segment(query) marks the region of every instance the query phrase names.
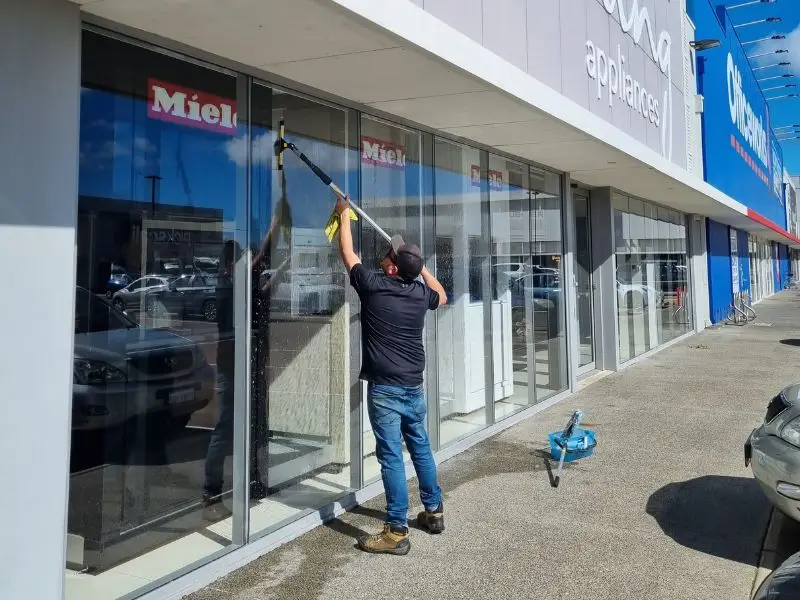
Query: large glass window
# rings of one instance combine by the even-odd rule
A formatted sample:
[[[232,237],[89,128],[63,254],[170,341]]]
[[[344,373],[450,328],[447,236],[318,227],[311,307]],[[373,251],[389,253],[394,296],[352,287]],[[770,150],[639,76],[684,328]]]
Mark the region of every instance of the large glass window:
[[[560,176],[340,107],[88,31],[83,40],[77,261],[72,434],[68,528],[67,595],[68,600],[132,596],[330,503],[380,475],[360,381],[359,306],[336,250],[323,233],[336,199],[293,152],[286,152],[281,170],[273,150],[280,121],[287,137],[388,231],[418,245],[447,292],[450,302],[432,315],[425,333],[428,355],[427,385],[433,445],[445,446],[562,390],[568,386]],[[362,218],[354,229],[363,264],[376,269],[388,245]]]
[[[620,362],[625,362],[691,330],[692,315],[687,256],[687,231],[684,215],[620,194],[615,194],[613,199],[618,318],[619,352]]]
[[[549,397],[567,388],[566,332],[563,287],[562,209],[560,176],[490,154],[488,175],[492,249],[492,359],[494,367],[494,395],[495,419],[499,420],[519,410]]]
[[[267,532],[335,500],[354,486],[351,468],[351,387],[354,382],[350,367],[350,304],[346,300],[348,285],[335,245],[327,241],[324,230],[336,198],[300,159],[287,150],[281,171],[272,155],[274,136],[283,120],[286,138],[336,181],[344,191],[358,198],[355,147],[356,117],[350,111],[261,85],[252,86],[251,172],[252,186],[251,252],[256,256],[251,291],[252,321],[251,344],[250,452],[249,456],[251,536]]]
[[[412,243],[419,246],[425,256],[431,253],[425,238],[424,204],[430,201],[430,169],[424,167],[430,164],[430,155],[432,151],[432,136],[362,115],[360,138],[361,206],[390,235],[400,234],[406,243]],[[388,244],[380,235],[361,220],[361,260],[368,268],[380,270],[379,263],[388,250]],[[366,402],[362,405],[363,449],[364,460],[363,467],[364,483],[370,482],[380,477],[380,468],[375,455],[375,442],[368,416]],[[404,446],[404,459],[410,458]]]
[[[553,173],[531,167],[530,172],[531,214],[530,219],[532,274],[533,332],[536,401],[540,402],[568,388],[567,353],[567,341],[564,275],[561,177]]]
[[[533,349],[533,308],[534,286],[538,279],[534,277],[531,258],[529,174],[527,166],[495,155],[489,155],[489,191],[491,223],[492,283],[492,335],[495,419],[499,420],[535,403]]]
[[[66,591],[70,600],[124,596],[242,541],[230,524],[234,480],[231,456],[245,434],[230,427],[246,399],[232,394],[243,381],[245,361],[233,333],[246,325],[242,320],[247,277],[242,255],[246,173],[230,151],[246,141],[245,129],[237,121],[237,110],[245,101],[237,95],[237,78],[89,32],[83,34],[79,188],[78,269],[75,289],[66,291],[76,299],[71,462],[69,484]]]
[[[482,198],[488,187],[485,157],[479,150],[438,138],[435,142],[435,191],[436,273],[448,295],[449,303],[436,311],[436,324],[440,444],[444,446],[487,426],[486,402],[487,398],[486,375],[484,300],[491,298],[491,283],[483,274],[489,271],[485,240],[489,238],[487,215],[483,215]]]

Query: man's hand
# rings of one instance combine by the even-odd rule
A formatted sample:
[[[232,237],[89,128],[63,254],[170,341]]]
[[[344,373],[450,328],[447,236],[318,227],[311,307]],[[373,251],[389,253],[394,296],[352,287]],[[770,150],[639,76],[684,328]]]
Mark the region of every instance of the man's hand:
[[[354,251],[350,221],[350,207],[349,198],[338,197],[334,210],[338,216],[340,221],[339,236],[339,244],[340,256],[348,274],[355,265],[361,263]]]
[[[334,209],[337,215],[341,218],[345,212],[350,210],[349,198],[338,197],[336,204]]]

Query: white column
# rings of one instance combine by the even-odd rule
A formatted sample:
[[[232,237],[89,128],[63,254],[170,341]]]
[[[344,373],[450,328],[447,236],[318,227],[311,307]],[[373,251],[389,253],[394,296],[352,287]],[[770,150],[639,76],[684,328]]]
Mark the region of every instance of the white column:
[[[4,51],[0,53],[0,113],[5,116],[0,146],[0,280],[5,283],[0,300],[0,371],[4,427],[0,440],[0,469],[4,489],[0,497],[0,597],[4,600],[61,599],[64,587],[66,511],[69,469],[76,262],[77,186],[80,84],[80,14],[78,5],[60,0],[0,0],[0,37]]]

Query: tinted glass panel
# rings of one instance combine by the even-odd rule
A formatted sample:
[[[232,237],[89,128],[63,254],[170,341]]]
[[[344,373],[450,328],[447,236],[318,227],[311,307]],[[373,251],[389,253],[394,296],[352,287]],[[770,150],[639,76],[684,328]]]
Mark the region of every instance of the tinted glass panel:
[[[232,299],[245,288],[233,275],[238,257],[234,251],[224,260],[224,248],[237,237],[237,222],[246,220],[236,203],[241,171],[229,151],[245,138],[236,121],[237,79],[93,33],[84,33],[80,130],[79,214],[75,328],[71,468],[69,485],[67,598],[118,598],[226,549],[233,541],[231,456],[235,435],[229,426],[233,411],[233,390],[238,372],[233,332],[238,325]],[[201,295],[180,294],[164,286],[168,278],[202,269],[220,273],[220,284]],[[138,281],[121,292],[126,281]]]

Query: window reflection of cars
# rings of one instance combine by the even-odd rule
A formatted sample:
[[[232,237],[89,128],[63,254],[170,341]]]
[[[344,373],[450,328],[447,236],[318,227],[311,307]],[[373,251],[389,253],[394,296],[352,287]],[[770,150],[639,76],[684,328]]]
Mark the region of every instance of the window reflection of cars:
[[[217,283],[217,277],[208,275],[192,274],[194,275],[183,275],[170,282],[166,288],[156,290],[151,293],[152,301],[146,303],[147,312],[152,316],[163,314],[164,312],[177,314],[182,318],[201,316],[207,321],[212,322],[216,321],[217,315],[216,289]]]
[[[316,268],[292,269],[276,275],[276,269],[265,269],[260,275],[260,282],[262,289],[274,276],[279,278],[270,288],[270,310],[273,315],[298,316],[330,315],[343,304],[345,291],[345,277],[343,273],[331,272]]]
[[[513,325],[516,336],[530,337],[530,319],[533,319],[533,327],[536,331],[553,332],[558,331],[561,320],[561,302],[562,292],[558,270],[534,266],[532,272],[510,280],[508,286],[511,292],[511,302]]]
[[[101,298],[80,287],[76,287],[72,428],[75,432],[113,428],[134,417],[149,416],[165,420],[177,429],[184,428],[193,413],[208,405],[214,391],[214,373],[196,343],[168,331],[143,328]]]
[[[663,291],[647,284],[635,283],[626,283],[617,279],[617,286],[618,304],[620,308],[626,308],[633,311],[636,308],[647,309],[651,304],[656,307],[662,307],[664,300],[664,295]]]
[[[126,287],[134,281],[134,278],[124,270],[118,267],[112,267],[112,271],[106,286],[106,297],[110,299],[116,292]]]
[[[153,293],[166,289],[170,283],[167,277],[152,275],[147,275],[134,281],[122,289],[114,293],[112,297],[112,302],[115,308],[120,311],[129,310],[141,310],[145,305],[147,300]]]
[[[536,272],[511,280],[509,286],[512,292],[512,307],[526,307],[525,297],[530,297],[534,304],[545,302],[556,301],[561,292],[560,281],[559,275],[557,271],[549,269],[545,271]]]

